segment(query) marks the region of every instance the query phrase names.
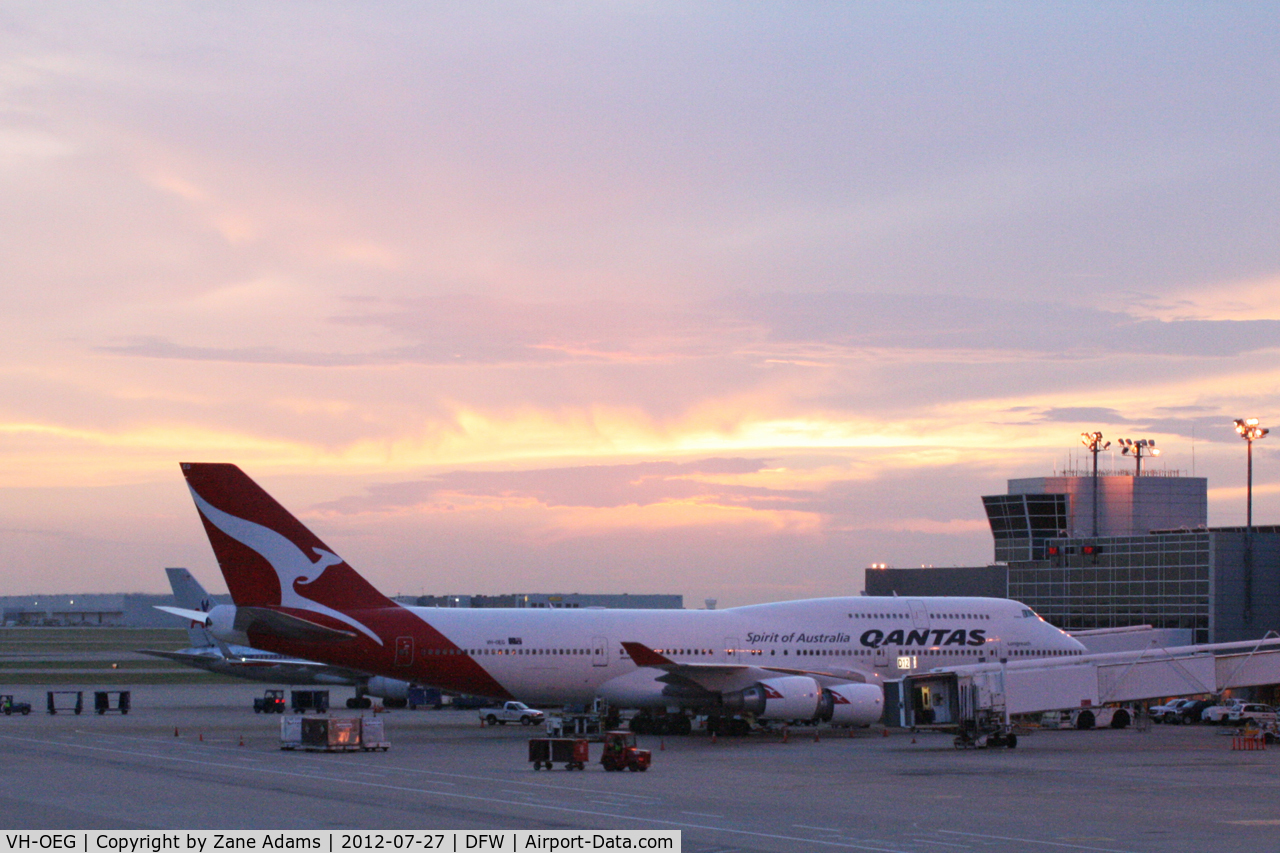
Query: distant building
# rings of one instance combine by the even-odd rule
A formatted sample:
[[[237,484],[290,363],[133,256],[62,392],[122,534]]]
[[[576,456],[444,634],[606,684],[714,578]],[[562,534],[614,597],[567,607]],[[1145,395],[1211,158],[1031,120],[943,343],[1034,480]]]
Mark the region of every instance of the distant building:
[[[968,596],[1002,598],[1008,597],[1008,571],[1006,566],[991,565],[979,567],[930,568],[867,568],[865,587],[867,596]]]
[[[540,608],[563,609],[597,608],[616,609],[683,609],[683,596],[663,594],[566,594],[527,593],[488,596],[482,595],[402,596],[397,599],[405,603],[423,607],[478,608]]]
[[[1026,603],[1051,623],[1069,631],[1148,625],[1191,637],[1197,643],[1257,639],[1269,630],[1280,630],[1280,526],[1255,526],[1251,543],[1245,528],[1207,527],[1207,480],[1155,472],[1125,475],[1110,473],[1097,477],[1096,526],[1093,476],[1085,472],[1009,481],[1008,494],[982,497],[993,535],[996,565],[983,568],[910,569],[867,569],[867,594],[1007,596]]]
[[[155,605],[174,606],[173,594],[105,593],[13,596],[0,596],[0,624],[8,626],[62,626],[93,625],[158,628],[181,627],[183,623],[171,615],[155,609]],[[521,607],[538,608],[683,609],[683,597],[679,595],[653,594],[559,594],[530,593],[492,596],[475,595],[455,596],[398,596],[396,600],[408,605],[433,607]],[[231,604],[230,596],[224,594],[212,596],[215,604]]]
[[[154,609],[155,605],[175,605],[172,594],[115,593],[87,593],[83,594],[47,594],[20,596],[0,596],[0,622],[7,626],[59,626],[98,625],[157,628],[181,627],[181,623],[172,616]],[[219,596],[219,603],[230,600],[225,596]]]

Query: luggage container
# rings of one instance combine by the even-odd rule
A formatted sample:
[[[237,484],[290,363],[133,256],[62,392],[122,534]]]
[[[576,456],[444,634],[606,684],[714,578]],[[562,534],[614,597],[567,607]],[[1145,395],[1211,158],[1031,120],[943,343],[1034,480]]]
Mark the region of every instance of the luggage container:
[[[528,741],[528,760],[533,763],[534,770],[552,769],[554,763],[564,763],[565,770],[583,770],[589,758],[589,750],[588,741],[583,738],[533,738]]]
[[[387,751],[390,745],[386,734],[384,721],[379,718],[310,718],[298,716],[283,717],[280,726],[280,749],[334,752],[359,751]]]
[[[291,710],[295,713],[305,713],[309,711],[314,711],[318,713],[326,713],[329,708],[329,690],[291,690]]]

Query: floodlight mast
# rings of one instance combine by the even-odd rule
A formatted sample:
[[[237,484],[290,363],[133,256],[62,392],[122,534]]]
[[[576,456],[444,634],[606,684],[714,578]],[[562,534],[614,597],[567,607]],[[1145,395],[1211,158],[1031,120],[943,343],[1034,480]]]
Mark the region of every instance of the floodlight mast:
[[[1247,442],[1247,531],[1251,536],[1252,532],[1252,446],[1254,441],[1263,438],[1269,433],[1269,429],[1261,427],[1257,418],[1234,420],[1236,432]]]
[[[1247,443],[1247,517],[1245,547],[1245,558],[1244,621],[1249,622],[1252,615],[1253,537],[1252,510],[1252,445],[1254,441],[1263,438],[1269,433],[1269,429],[1261,427],[1257,418],[1249,418],[1234,420],[1235,430]]]
[[[1100,451],[1110,447],[1111,441],[1104,442],[1102,431],[1081,433],[1081,442],[1091,453],[1093,458],[1092,477],[1092,502],[1093,506],[1092,535],[1095,539],[1098,535],[1098,455]]]
[[[1152,457],[1160,455],[1160,450],[1155,447],[1155,439],[1146,439],[1134,440],[1123,438],[1118,440],[1123,455],[1132,455],[1136,461],[1135,476],[1140,478],[1142,458],[1146,456]]]

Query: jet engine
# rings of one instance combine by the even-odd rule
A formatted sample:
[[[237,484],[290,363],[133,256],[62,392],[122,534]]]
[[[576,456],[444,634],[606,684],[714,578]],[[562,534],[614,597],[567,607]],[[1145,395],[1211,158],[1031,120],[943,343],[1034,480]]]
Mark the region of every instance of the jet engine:
[[[732,713],[750,713],[763,720],[810,720],[818,717],[824,698],[824,691],[815,679],[805,676],[787,676],[763,680],[748,688],[722,695],[723,709]]]
[[[408,696],[409,683],[402,680],[378,676],[374,676],[369,678],[364,687],[364,693],[385,699],[398,700],[405,700]]]
[[[217,605],[208,611],[203,625],[215,638],[229,643],[240,644],[248,644],[248,639],[245,633],[235,627],[237,609],[235,605]]]
[[[866,726],[879,720],[883,713],[883,691],[878,685],[861,683],[848,683],[833,686],[822,691],[823,695],[819,716],[821,720],[836,724]]]

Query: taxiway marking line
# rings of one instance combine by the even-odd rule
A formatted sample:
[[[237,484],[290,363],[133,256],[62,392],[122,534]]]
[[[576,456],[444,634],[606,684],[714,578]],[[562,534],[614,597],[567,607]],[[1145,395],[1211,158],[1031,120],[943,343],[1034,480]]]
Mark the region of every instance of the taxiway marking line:
[[[1019,843],[1036,844],[1067,848],[1077,850],[1099,851],[1099,853],[1135,853],[1135,851],[1096,847],[1069,843],[1025,838],[1008,837],[964,832],[951,830],[937,830],[941,834],[947,834],[995,840],[1010,841]]]
[[[430,795],[482,802],[492,805],[496,802],[519,808],[535,808],[541,810],[633,821],[685,829],[692,829],[798,843],[866,851],[873,853],[912,853],[900,848],[874,847],[841,841],[809,838],[668,820],[547,804],[507,800],[496,800],[492,797],[421,789],[417,788],[356,780],[349,777],[338,777],[261,768],[257,772],[312,781],[337,782],[406,793]],[[166,756],[112,748],[0,735],[0,740],[5,740],[71,748],[86,751],[110,753],[155,760],[199,765],[206,768],[215,767],[238,771],[244,768],[237,765]],[[723,817],[718,815],[695,813],[700,816]],[[1131,853],[1131,851],[1107,851],[1107,853]]]

